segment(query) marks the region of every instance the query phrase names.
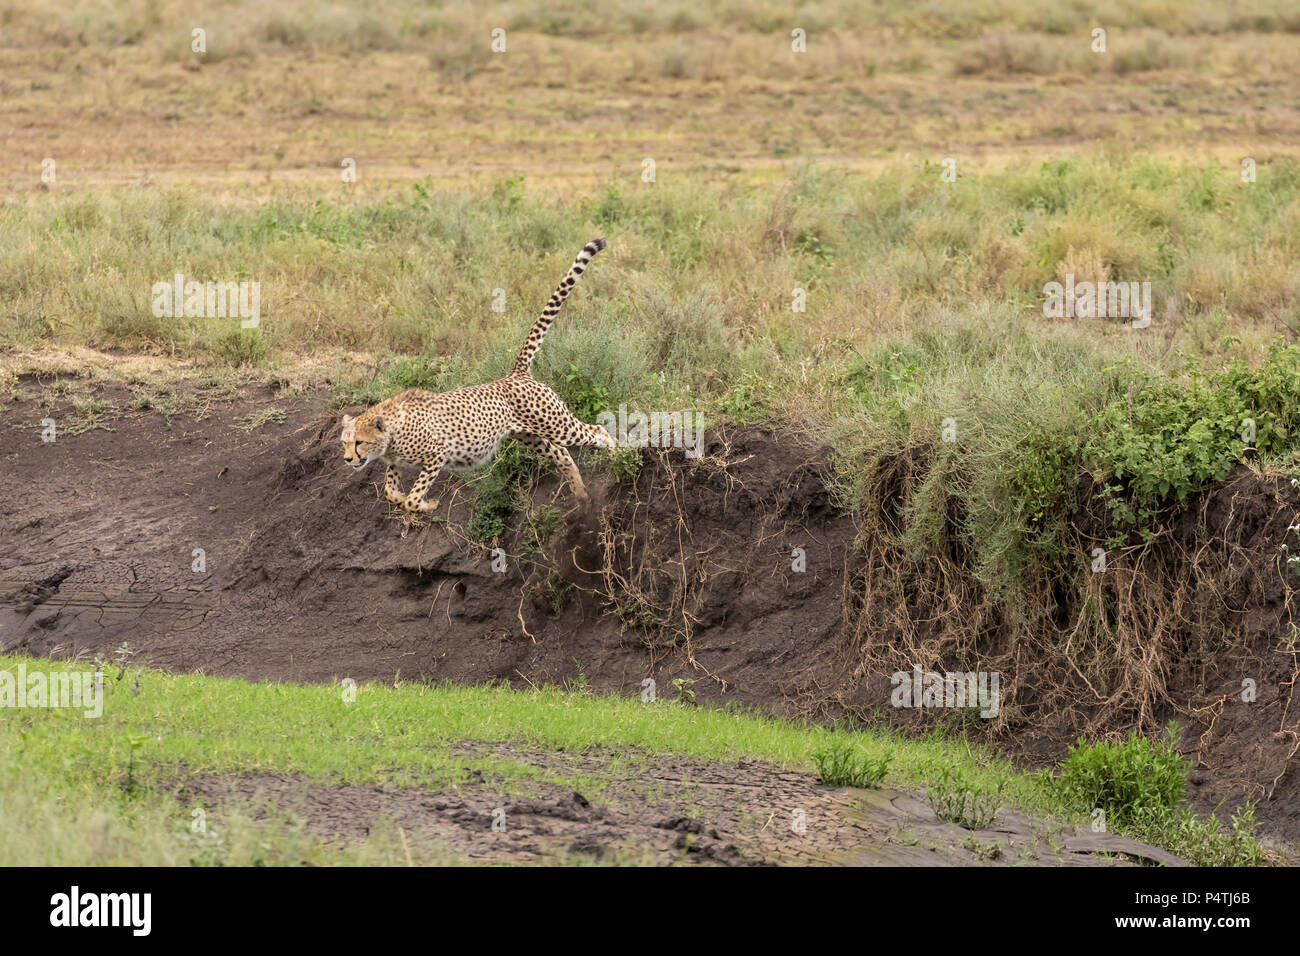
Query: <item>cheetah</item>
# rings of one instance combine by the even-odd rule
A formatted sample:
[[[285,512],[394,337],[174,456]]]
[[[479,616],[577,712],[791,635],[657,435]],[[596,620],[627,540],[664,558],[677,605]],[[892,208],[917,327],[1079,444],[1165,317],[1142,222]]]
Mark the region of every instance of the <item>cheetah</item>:
[[[443,467],[458,473],[489,462],[508,436],[554,462],[567,481],[580,507],[590,500],[580,474],[565,446],[588,445],[615,449],[616,443],[603,426],[581,423],[549,387],[532,379],[531,366],[545,335],[591,258],[606,246],[604,238],[597,238],[585,245],[530,330],[508,374],[501,379],[441,393],[412,388],[383,401],[357,416],[343,415],[341,438],[345,462],[358,471],[379,460],[386,464],[384,490],[387,500],[411,513],[436,510],[439,501],[425,501],[425,494]],[[406,495],[399,493],[397,463],[419,464],[423,467]]]

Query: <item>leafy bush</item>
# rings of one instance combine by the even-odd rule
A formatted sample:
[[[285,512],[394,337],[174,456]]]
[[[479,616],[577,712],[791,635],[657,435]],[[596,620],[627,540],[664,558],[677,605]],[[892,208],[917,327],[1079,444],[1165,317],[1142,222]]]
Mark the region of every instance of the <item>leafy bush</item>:
[[[1196,377],[1189,384],[1141,381],[1141,389],[1130,401],[1114,402],[1104,409],[1083,451],[1106,480],[1102,494],[1119,530],[1151,526],[1158,512],[1171,505],[1185,503],[1191,494],[1225,478],[1240,459],[1245,444],[1239,434],[1245,410],[1234,390],[1214,387]]]
[[[575,363],[571,363],[569,371],[564,375],[563,396],[571,412],[583,422],[594,422],[598,415],[610,407],[610,398],[608,388],[602,382],[595,380],[585,372]]]
[[[1081,740],[1071,748],[1058,781],[1058,788],[1069,805],[1081,810],[1103,809],[1110,821],[1119,826],[1131,825],[1141,820],[1151,821],[1153,816],[1169,815],[1184,798],[1189,763],[1177,752],[1177,724],[1170,722],[1167,738],[1154,742],[1131,731],[1125,743],[1099,742],[1089,747]]]
[[[1089,473],[1101,483],[1097,497],[1106,507],[1117,535],[1151,530],[1166,511],[1186,504],[1191,497],[1227,477],[1250,447],[1262,455],[1281,455],[1295,449],[1297,411],[1300,407],[1300,349],[1272,346],[1267,360],[1256,369],[1236,360],[1220,371],[1204,372],[1188,368],[1185,380],[1157,379],[1142,371],[1125,368],[1103,396],[1095,413],[1058,422],[1053,428],[1035,426],[1007,452],[1011,463],[1009,480],[1026,533],[1055,528],[1077,509],[1077,490]]]
[[[620,447],[609,454],[608,467],[620,483],[633,484],[637,479],[644,464],[644,460],[640,448]]]

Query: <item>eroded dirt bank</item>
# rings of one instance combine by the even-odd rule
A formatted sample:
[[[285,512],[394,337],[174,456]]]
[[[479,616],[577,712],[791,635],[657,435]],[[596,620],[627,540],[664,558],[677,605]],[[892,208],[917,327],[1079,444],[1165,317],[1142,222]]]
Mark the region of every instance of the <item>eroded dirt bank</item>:
[[[583,679],[593,688],[637,695],[650,677],[662,696],[678,697],[675,678],[700,700],[735,701],[779,713],[831,719],[848,714],[923,724],[952,716],[890,709],[888,671],[862,671],[861,632],[852,637],[845,623],[861,613],[860,575],[876,566],[863,558],[854,521],[837,514],[823,480],[830,453],[792,443],[759,428],[710,433],[705,457],[691,462],[680,451],[646,452],[639,476],[621,481],[586,466],[593,508],[556,523],[538,509],[571,504],[548,474],[531,491],[533,518],[503,538],[504,562],[465,535],[471,496],[462,477],[446,476],[433,491],[443,502],[436,522],[395,516],[377,492],[378,473],[357,477],[342,465],[325,400],[290,399],[266,389],[211,408],[203,418],[149,414],[110,421],[107,427],[42,443],[38,422],[62,414],[39,404],[36,384],[23,382],[23,396],[3,417],[9,429],[0,493],[0,644],[41,656],[108,655],[125,641],[140,658],[162,667],[260,679],[307,681],[425,678],[470,682],[501,679],[518,686]],[[1300,790],[1293,772],[1299,714],[1289,706],[1296,668],[1284,542],[1297,510],[1292,489],[1245,471],[1202,501],[1169,536],[1168,561],[1183,560],[1180,582],[1196,589],[1196,557],[1218,550],[1236,570],[1231,589],[1208,596],[1237,638],[1204,655],[1204,634],[1186,638],[1201,663],[1163,674],[1175,716],[1185,727],[1185,751],[1198,762],[1191,795],[1201,809],[1255,800],[1266,828],[1292,838],[1300,834]],[[1060,755],[1075,729],[1036,710],[1034,673],[1016,673],[1016,650],[991,628],[988,647],[972,648],[972,658],[999,659],[1017,717],[999,722],[995,740],[1007,750],[1041,760]],[[247,432],[232,426],[271,406],[286,414]],[[882,614],[870,640],[889,647],[899,622]],[[1242,678],[1257,682],[1256,701],[1241,701]],[[951,660],[952,670],[974,670],[978,661]],[[795,549],[802,549],[806,570],[794,571]],[[903,615],[932,614],[930,607],[903,608]]]

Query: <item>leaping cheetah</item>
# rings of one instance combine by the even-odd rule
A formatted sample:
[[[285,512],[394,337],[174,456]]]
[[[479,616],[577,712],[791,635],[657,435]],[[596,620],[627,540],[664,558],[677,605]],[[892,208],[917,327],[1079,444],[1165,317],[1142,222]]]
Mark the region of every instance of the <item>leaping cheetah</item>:
[[[549,387],[531,378],[531,365],[545,335],[591,258],[606,245],[599,237],[584,246],[529,333],[507,377],[438,394],[414,388],[384,400],[356,417],[343,416],[341,439],[345,461],[358,471],[379,459],[387,465],[384,488],[387,499],[409,511],[436,510],[439,501],[424,501],[425,493],[443,466],[458,472],[489,462],[505,437],[512,437],[557,464],[581,504],[589,498],[580,474],[565,445],[594,445],[613,449],[616,444],[604,427],[580,422]],[[405,497],[397,489],[398,461],[424,466]]]

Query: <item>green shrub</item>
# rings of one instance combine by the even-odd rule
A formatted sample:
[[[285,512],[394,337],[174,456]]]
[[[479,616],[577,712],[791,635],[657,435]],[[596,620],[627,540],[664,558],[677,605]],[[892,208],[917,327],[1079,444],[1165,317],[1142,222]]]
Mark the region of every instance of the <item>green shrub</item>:
[[[1125,743],[1104,741],[1088,746],[1081,740],[1071,748],[1057,783],[1060,792],[1069,805],[1084,812],[1101,807],[1113,824],[1121,827],[1170,815],[1184,798],[1189,764],[1177,751],[1177,724],[1170,722],[1167,738],[1154,742],[1131,731]]]
[[[594,422],[597,416],[610,407],[610,395],[606,385],[590,376],[575,363],[571,363],[569,370],[565,373],[562,387],[563,397],[571,412],[583,422]]]
[[[258,329],[240,329],[232,330],[215,340],[212,347],[214,352],[225,362],[234,366],[259,366],[265,362],[269,352],[269,345]]]
[[[490,544],[500,538],[521,502],[520,486],[526,474],[535,469],[539,460],[535,454],[517,442],[510,442],[501,449],[479,478],[474,479],[475,495],[472,514],[468,526],[470,536],[485,544]]]

